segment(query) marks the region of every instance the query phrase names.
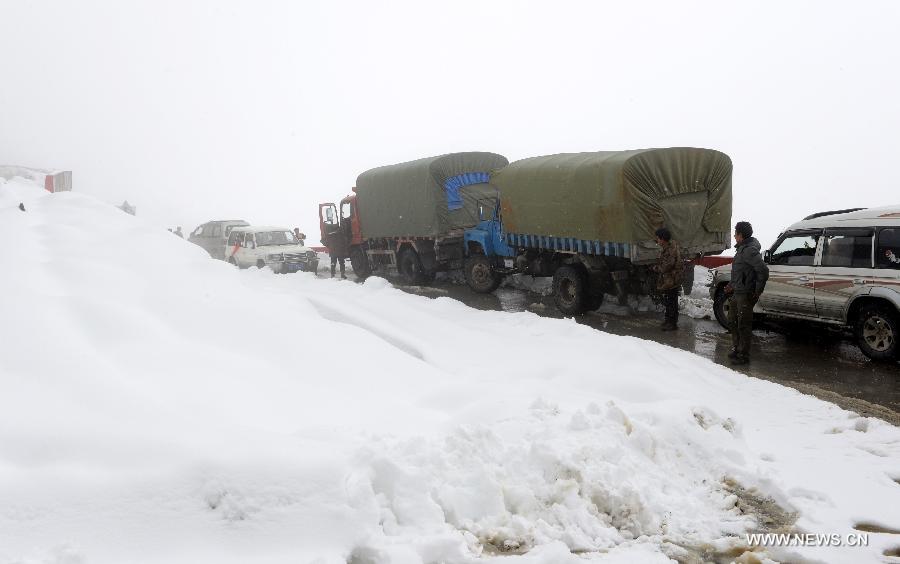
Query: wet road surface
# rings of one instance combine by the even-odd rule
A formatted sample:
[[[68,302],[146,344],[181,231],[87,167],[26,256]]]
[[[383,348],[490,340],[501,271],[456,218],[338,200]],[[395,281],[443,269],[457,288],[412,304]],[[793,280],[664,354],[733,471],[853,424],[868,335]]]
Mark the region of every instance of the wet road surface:
[[[804,327],[788,331],[774,326],[755,330],[750,364],[733,368],[750,376],[776,382],[833,403],[864,416],[877,417],[900,426],[900,363],[883,364],[870,361],[859,350],[853,342],[835,332]],[[635,312],[623,307],[606,304],[601,310],[581,317],[578,322],[607,333],[638,337],[689,351],[730,368],[727,356],[731,349],[730,335],[714,320],[680,317],[678,331],[664,333],[658,329],[663,315],[656,312]],[[564,317],[556,310],[552,297],[528,291],[503,287],[491,294],[477,294],[460,284],[440,279],[431,287],[398,287],[408,292],[430,297],[451,297],[477,309],[517,312],[528,311],[547,317]]]

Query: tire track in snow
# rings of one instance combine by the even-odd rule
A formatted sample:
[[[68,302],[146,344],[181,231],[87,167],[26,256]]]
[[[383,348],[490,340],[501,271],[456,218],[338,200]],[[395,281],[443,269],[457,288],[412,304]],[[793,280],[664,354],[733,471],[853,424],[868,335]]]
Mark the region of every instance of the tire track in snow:
[[[419,360],[426,362],[424,354],[418,347],[382,326],[375,321],[362,319],[359,315],[352,315],[345,311],[323,303],[317,299],[308,297],[308,301],[322,317],[331,321],[351,325],[363,330],[384,341],[401,351]]]

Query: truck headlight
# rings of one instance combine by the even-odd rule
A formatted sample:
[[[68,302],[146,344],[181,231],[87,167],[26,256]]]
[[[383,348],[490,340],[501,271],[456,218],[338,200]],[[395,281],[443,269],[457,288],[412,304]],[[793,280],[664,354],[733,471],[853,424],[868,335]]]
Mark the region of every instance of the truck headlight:
[[[275,262],[283,262],[284,260],[284,255],[282,254],[270,254],[266,257],[268,261]]]

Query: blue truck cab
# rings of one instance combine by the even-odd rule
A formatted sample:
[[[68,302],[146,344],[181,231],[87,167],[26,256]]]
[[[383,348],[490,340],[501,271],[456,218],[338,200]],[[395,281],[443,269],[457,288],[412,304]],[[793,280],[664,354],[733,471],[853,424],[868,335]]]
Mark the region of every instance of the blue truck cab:
[[[479,217],[476,226],[465,230],[464,234],[465,260],[464,270],[467,283],[476,292],[489,293],[498,287],[504,276],[515,272],[514,261],[517,251],[508,245],[503,234],[502,222],[499,212],[499,199],[479,200],[477,208]]]
[[[491,257],[501,257],[510,258],[515,257],[516,251],[507,244],[502,232],[502,224],[499,214],[499,202],[495,200],[481,200],[478,205],[479,221],[475,227],[467,229],[464,234],[464,239],[466,250],[466,256],[481,254]]]

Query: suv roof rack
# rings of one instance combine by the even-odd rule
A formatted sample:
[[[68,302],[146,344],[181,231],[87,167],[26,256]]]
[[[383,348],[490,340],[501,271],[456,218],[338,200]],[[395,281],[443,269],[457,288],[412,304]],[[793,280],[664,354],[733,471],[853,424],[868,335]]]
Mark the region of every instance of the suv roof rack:
[[[840,214],[848,213],[863,210],[868,208],[859,207],[857,208],[851,208],[840,210],[827,211],[819,212],[815,213],[803,218],[804,221],[826,216]]]

